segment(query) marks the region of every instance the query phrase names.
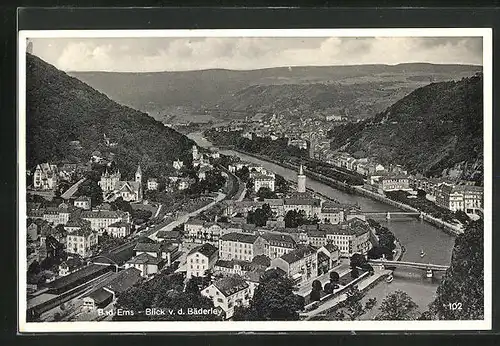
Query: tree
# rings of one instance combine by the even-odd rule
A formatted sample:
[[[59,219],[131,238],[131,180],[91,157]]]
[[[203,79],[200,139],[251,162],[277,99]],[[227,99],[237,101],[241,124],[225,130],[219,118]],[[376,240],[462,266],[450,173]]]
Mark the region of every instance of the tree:
[[[336,271],[332,271],[331,273],[330,271],[330,282],[333,284],[338,284],[339,280],[340,280],[340,276],[339,275]]]
[[[310,294],[310,297],[311,301],[319,301],[321,297],[321,292],[323,289],[321,282],[318,280],[314,280],[312,283],[312,290]]]
[[[464,233],[458,236],[455,240],[450,267],[444,275],[438,288],[437,288],[435,301],[431,303],[429,314],[431,319],[448,320],[476,320],[484,318],[484,228],[483,219],[472,222],[464,229]],[[460,309],[452,309],[449,305],[453,303],[460,304]]]
[[[407,293],[400,290],[398,290],[386,296],[382,302],[379,309],[380,313],[374,318],[377,320],[416,320],[419,315],[418,310],[418,306]]]
[[[356,253],[352,255],[350,259],[350,266],[351,268],[360,267],[367,261],[365,256],[359,253]]]
[[[86,196],[91,198],[92,207],[93,206],[98,205],[102,203],[103,201],[103,192],[101,188],[95,180],[91,179],[87,179],[82,183],[78,186],[78,195],[81,196]]]
[[[257,197],[259,197],[259,201],[263,201],[265,199],[274,199],[278,197],[276,193],[267,187],[261,187],[257,193]]]
[[[272,215],[272,212],[268,204],[264,204],[261,208],[257,208],[255,211],[251,212],[253,211],[248,212],[247,219],[247,223],[252,224],[254,224],[258,226],[265,226],[268,220]]]
[[[289,192],[289,183],[285,178],[280,175],[275,174],[275,192],[284,194]]]
[[[111,205],[111,209],[114,210],[120,210],[125,212],[129,212],[131,214],[134,212],[129,202],[128,201],[124,201],[122,197],[120,196],[114,201],[110,203]]]
[[[351,269],[351,275],[352,279],[355,279],[359,277],[359,271],[357,267],[355,267]]]
[[[418,189],[417,192],[417,196],[421,198],[425,198],[426,196],[426,192],[424,190]]]
[[[242,308],[234,318],[236,320],[271,321],[299,320],[299,311],[303,310],[304,306],[304,301],[303,297],[298,296],[293,293],[293,284],[290,279],[282,275],[277,271],[267,270],[261,278],[261,282],[255,291],[249,307],[244,309]]]

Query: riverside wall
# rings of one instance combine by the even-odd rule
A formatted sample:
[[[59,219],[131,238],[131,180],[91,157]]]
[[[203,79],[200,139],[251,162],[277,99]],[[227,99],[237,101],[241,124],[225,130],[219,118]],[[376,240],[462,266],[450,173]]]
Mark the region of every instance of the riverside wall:
[[[462,234],[463,230],[456,226],[436,218],[406,204],[392,200],[384,196],[366,189],[360,186],[352,186],[346,183],[330,178],[318,173],[307,170],[305,174],[315,180],[348,193],[354,193],[368,197],[384,203],[407,211],[421,213],[422,219],[452,235],[456,236]],[[281,162],[268,157],[244,151],[233,147],[232,150],[261,160],[270,162],[296,171],[300,167],[286,162]]]

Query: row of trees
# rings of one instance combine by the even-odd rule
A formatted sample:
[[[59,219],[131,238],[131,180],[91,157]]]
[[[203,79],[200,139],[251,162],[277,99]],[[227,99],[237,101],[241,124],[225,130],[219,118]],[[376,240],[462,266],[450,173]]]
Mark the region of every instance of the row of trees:
[[[393,252],[396,247],[395,243],[396,239],[395,235],[386,227],[383,226],[379,223],[372,219],[367,219],[370,226],[375,229],[375,232],[378,238],[378,245],[373,246],[367,253],[368,258],[373,259],[377,259],[385,256],[386,259],[391,260],[393,259]]]

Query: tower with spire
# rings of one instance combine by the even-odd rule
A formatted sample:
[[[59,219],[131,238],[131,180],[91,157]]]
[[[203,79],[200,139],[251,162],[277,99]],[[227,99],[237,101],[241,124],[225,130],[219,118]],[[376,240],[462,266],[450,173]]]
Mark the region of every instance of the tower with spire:
[[[135,175],[135,181],[141,183],[142,183],[142,171],[140,166],[139,164],[136,172]]]
[[[299,170],[297,178],[297,192],[302,193],[306,192],[306,177],[304,173],[303,172],[303,167],[301,163]]]

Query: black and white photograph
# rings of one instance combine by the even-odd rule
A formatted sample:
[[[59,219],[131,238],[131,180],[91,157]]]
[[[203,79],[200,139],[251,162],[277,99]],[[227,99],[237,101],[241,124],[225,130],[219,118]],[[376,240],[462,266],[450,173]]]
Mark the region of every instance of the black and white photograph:
[[[19,31],[19,319],[21,332],[152,331],[331,331],[486,330],[491,328],[492,176],[492,66],[491,29],[439,29],[163,30]]]

